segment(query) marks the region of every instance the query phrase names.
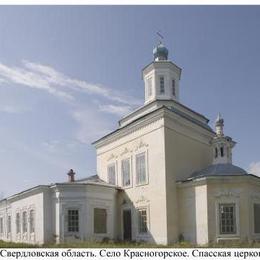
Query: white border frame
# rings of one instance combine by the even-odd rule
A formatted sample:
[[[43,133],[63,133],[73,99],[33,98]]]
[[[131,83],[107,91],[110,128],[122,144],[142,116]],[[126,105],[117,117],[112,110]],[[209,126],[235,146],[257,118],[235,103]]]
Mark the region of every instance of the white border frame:
[[[239,218],[240,212],[239,197],[237,197],[232,195],[230,196],[224,195],[216,199],[215,204],[216,225],[216,239],[218,243],[221,240],[227,240],[236,239],[240,239],[240,216]],[[219,205],[221,204],[235,204],[235,208],[236,224],[236,233],[234,234],[220,234],[220,232],[219,227],[220,229],[219,222]]]
[[[148,153],[148,149],[141,149],[137,151],[134,155],[134,172],[135,186],[138,187],[146,185],[150,184],[149,183],[149,166]],[[137,179],[136,162],[136,157],[141,154],[145,153],[143,154],[145,154],[145,160],[146,166],[145,164],[146,174],[146,181],[143,183],[137,183]]]
[[[252,227],[251,233],[253,237],[253,239],[255,239],[259,240],[260,238],[260,233],[255,233],[255,225],[254,221],[255,223],[254,216],[254,204],[259,204],[260,206],[260,198],[253,198],[251,202],[250,208],[251,210],[251,222],[252,220],[251,224],[252,222],[251,229]]]

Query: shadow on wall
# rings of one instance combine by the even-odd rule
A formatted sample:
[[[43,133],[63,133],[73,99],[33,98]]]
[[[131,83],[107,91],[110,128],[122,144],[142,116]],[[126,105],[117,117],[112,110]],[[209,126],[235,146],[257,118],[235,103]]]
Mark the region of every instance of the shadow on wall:
[[[144,200],[140,200],[138,203],[138,207],[135,206],[126,193],[122,190],[119,190],[117,198],[117,205],[119,205],[117,209],[117,217],[115,225],[117,227],[116,231],[117,235],[117,239],[121,241],[131,241],[151,243],[155,244],[156,242],[151,232],[151,224],[150,211],[148,201]]]

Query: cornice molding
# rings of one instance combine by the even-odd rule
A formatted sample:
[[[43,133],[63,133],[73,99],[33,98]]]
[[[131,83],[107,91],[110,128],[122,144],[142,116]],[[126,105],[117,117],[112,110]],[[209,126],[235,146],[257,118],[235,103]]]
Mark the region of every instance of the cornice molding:
[[[135,132],[148,126],[154,123],[155,123],[161,119],[162,119],[165,113],[166,108],[162,107],[153,113],[145,116],[147,118],[143,118],[143,120],[138,121],[134,123],[131,125],[126,126],[123,128],[117,130],[117,132],[111,134],[110,136],[104,137],[104,139],[97,142],[95,145],[96,148],[99,148],[110,143],[115,141]]]
[[[113,153],[112,153],[107,160],[108,161],[114,160],[118,158],[118,156]]]
[[[225,191],[217,192],[219,193],[215,194],[215,198],[228,197],[234,197],[239,198],[240,196],[241,195],[237,192],[226,190]]]

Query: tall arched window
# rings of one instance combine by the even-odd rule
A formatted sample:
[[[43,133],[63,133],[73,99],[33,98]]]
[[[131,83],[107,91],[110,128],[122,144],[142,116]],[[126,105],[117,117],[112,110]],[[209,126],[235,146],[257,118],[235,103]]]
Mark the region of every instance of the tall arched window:
[[[164,82],[164,77],[162,76],[161,75],[159,80],[160,82],[160,94],[164,94],[165,93]]]
[[[147,92],[149,98],[152,94],[152,78],[151,77],[147,79]]]
[[[224,157],[224,148],[222,146],[220,149],[221,157]]]
[[[172,95],[175,96],[176,96],[175,82],[174,78],[173,80],[172,78]]]
[[[218,156],[218,150],[216,146],[215,151],[215,158],[219,157]]]

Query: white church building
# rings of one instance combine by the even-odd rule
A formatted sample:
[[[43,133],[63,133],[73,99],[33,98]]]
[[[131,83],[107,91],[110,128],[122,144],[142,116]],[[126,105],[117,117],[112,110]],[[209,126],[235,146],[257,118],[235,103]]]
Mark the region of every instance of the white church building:
[[[78,180],[73,170],[68,173],[69,181],[37,186],[14,195],[0,201],[0,240],[39,244],[50,242],[64,242],[74,240],[100,240],[104,239],[142,241],[160,244],[171,244],[181,239],[197,244],[204,244],[226,240],[244,240],[251,241],[260,239],[260,178],[232,164],[232,150],[236,143],[223,132],[224,122],[220,115],[217,119],[215,132],[208,124],[209,120],[204,116],[183,105],[179,99],[179,84],[182,70],[168,58],[168,49],[161,43],[153,49],[154,60],[142,70],[145,93],[145,101],[143,106],[122,118],[116,130],[94,142],[97,155],[97,175]]]

